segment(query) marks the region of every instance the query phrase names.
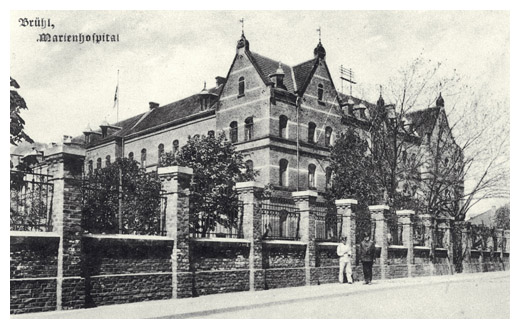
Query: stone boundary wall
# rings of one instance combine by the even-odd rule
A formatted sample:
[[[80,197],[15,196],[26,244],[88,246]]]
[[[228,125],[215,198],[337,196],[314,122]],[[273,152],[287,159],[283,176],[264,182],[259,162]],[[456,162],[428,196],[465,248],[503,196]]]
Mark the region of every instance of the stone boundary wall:
[[[257,182],[236,183],[237,193],[244,206],[243,238],[191,238],[189,231],[189,183],[192,173],[192,169],[181,167],[159,168],[158,172],[167,200],[165,217],[166,236],[156,237],[121,235],[92,235],[82,230],[81,183],[82,154],[77,150],[68,150],[64,147],[47,157],[49,171],[54,179],[53,231],[44,233],[24,232],[11,232],[10,271],[11,297],[11,313],[52,311],[162,299],[194,297],[211,294],[334,283],[338,281],[338,258],[336,254],[337,242],[316,242],[315,208],[318,195],[315,191],[293,192],[293,199],[300,212],[299,239],[295,241],[277,240],[263,240],[261,203],[263,185]],[[386,205],[370,206],[377,255],[373,268],[373,280],[439,275],[454,274],[453,243],[451,236],[448,249],[434,249],[430,239],[421,247],[414,246],[411,222],[415,212],[404,209],[392,215]],[[461,235],[456,237],[462,246],[462,268],[464,273],[509,270],[509,251],[492,252],[472,249],[467,231],[461,229]],[[342,233],[355,251],[352,256],[353,277],[355,281],[363,281],[363,274],[355,241],[356,221],[352,218],[356,199],[336,200],[337,213],[342,217]],[[403,228],[403,246],[388,245],[388,219],[396,214]],[[430,231],[436,220],[426,214],[420,218]],[[454,232],[448,220],[441,223],[450,232]],[[501,237],[510,237],[507,230]]]

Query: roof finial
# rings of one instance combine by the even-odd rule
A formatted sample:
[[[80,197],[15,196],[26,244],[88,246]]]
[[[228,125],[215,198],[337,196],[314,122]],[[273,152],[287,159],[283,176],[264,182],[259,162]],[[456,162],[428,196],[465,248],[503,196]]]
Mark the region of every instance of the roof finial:
[[[321,27],[320,25],[316,31],[318,32],[319,38],[319,43],[321,43]]]
[[[206,81],[204,81],[204,88],[202,89],[206,89]]]
[[[242,18],[238,21],[241,23],[242,31],[242,36],[244,36],[244,18]]]
[[[379,84],[380,90],[380,97],[382,97],[382,89],[383,89],[381,84],[380,86]]]

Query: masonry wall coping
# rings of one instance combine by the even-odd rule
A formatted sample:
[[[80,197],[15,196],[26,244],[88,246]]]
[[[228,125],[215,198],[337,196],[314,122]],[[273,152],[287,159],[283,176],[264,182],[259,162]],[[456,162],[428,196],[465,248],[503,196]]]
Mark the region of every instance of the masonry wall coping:
[[[66,154],[70,154],[82,156],[85,156],[86,152],[86,151],[82,146],[75,144],[62,144],[60,145],[56,145],[49,149],[44,153],[44,157],[53,156],[62,153]]]
[[[399,245],[388,245],[388,248],[391,249],[408,249],[408,247],[407,246]]]
[[[389,210],[390,209],[388,205],[372,205],[368,207],[370,211],[374,211]]]
[[[216,246],[220,245],[221,246],[233,246],[235,247],[248,246],[250,245],[250,241],[246,239],[240,238],[224,238],[212,237],[210,238],[191,238],[191,242],[198,244]]]
[[[292,197],[303,197],[307,196],[312,197],[318,197],[318,193],[316,191],[310,190],[306,190],[304,191],[300,191],[292,192]]]
[[[192,175],[193,173],[193,169],[191,168],[180,166],[171,166],[167,167],[160,167],[156,170],[159,175],[164,174],[181,174]]]
[[[340,200],[336,200],[335,203],[337,206],[344,205],[357,205],[358,203],[358,201],[354,199],[338,199]]]
[[[97,239],[110,239],[133,240],[156,240],[171,241],[175,240],[172,237],[164,236],[139,235],[123,234],[84,234],[83,237]]]
[[[10,231],[10,236],[15,237],[33,237],[54,238],[58,238],[61,236],[56,232],[47,232],[27,231]]]
[[[264,188],[264,186],[262,183],[255,181],[249,181],[245,182],[240,182],[236,183],[235,189],[239,189],[254,188]]]
[[[307,244],[306,242],[291,240],[263,240],[262,242],[267,245],[274,245],[299,246],[306,246]]]
[[[397,216],[404,216],[411,215],[415,215],[415,211],[411,210],[397,210],[396,213]]]
[[[426,246],[414,246],[414,249],[423,250],[430,250],[430,247]]]

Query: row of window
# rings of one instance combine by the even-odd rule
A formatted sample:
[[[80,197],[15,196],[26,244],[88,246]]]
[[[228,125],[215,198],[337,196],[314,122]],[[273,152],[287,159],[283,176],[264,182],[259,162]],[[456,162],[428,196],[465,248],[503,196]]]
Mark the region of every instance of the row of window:
[[[242,75],[238,80],[238,97],[241,97],[245,95],[245,79]],[[323,105],[324,89],[324,88],[323,84],[319,83],[317,87],[318,102]]]
[[[254,124],[253,117],[247,117],[244,123],[244,140],[248,141],[253,139],[254,131]],[[288,118],[284,115],[279,116],[279,137],[284,138],[288,138]],[[316,124],[313,122],[308,122],[308,132],[307,139],[308,143],[317,143],[316,128]],[[230,122],[230,141],[234,143],[238,142],[238,125],[237,121]],[[325,145],[330,146],[332,142],[332,134],[333,130],[329,125],[325,129]]]
[[[285,187],[289,186],[288,162],[286,159],[281,159],[279,162],[279,185]],[[316,189],[316,166],[313,164],[309,164],[308,167],[307,180],[309,189]],[[325,171],[326,173],[326,188],[330,188],[332,175],[332,171],[330,167],[327,167]]]

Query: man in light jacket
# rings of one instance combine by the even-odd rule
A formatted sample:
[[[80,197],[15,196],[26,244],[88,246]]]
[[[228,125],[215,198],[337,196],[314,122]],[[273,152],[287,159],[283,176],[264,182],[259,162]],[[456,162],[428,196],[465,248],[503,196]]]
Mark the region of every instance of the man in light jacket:
[[[353,280],[352,279],[351,256],[351,248],[349,244],[347,244],[347,237],[342,237],[339,244],[337,248],[337,255],[340,257],[339,262],[339,282],[343,284],[343,277],[346,269],[346,275],[348,284],[352,284]]]
[[[373,241],[371,241],[369,233],[365,233],[364,238],[360,245],[360,259],[363,265],[363,272],[364,276],[365,284],[371,284],[372,278],[372,268],[375,257],[375,245]]]

